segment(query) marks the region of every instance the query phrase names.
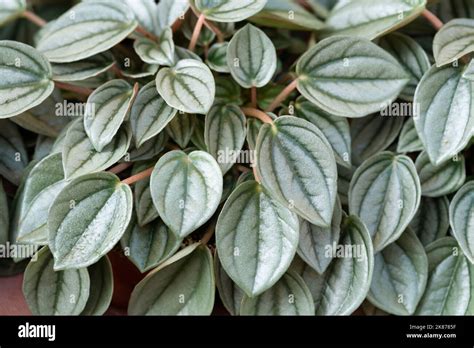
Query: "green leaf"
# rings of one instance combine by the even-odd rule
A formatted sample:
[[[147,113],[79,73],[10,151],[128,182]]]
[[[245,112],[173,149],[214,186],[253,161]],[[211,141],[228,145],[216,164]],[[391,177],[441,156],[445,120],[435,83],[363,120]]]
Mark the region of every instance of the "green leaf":
[[[19,222],[17,241],[23,243],[46,245],[48,242],[48,231],[47,226],[48,212],[54,200],[66,184],[62,163],[62,157],[61,153],[55,153],[38,162],[32,169],[24,184],[24,198],[22,201],[22,211]]]
[[[352,120],[350,132],[351,132],[352,156],[355,165],[359,165],[365,160],[378,153],[385,150],[394,142],[403,126],[404,117],[393,117],[387,116],[385,117],[378,114],[358,119]]]
[[[197,40],[195,45],[202,47],[208,47],[215,40],[216,34],[206,26],[203,26],[200,32]],[[197,23],[198,18],[194,15],[189,15],[185,17],[185,20],[182,26],[182,32],[186,38],[190,41],[192,40],[193,33]]]
[[[157,135],[146,141],[138,148],[132,148],[129,154],[125,156],[125,160],[130,162],[141,161],[149,160],[154,158],[164,149],[167,142],[169,138],[165,132],[162,132]],[[129,156],[129,158],[126,157]]]
[[[374,272],[371,286],[368,296],[369,301],[379,308],[389,313],[396,315],[413,315],[425,289],[428,276],[428,260],[423,246],[414,233],[408,228],[398,240],[388,246],[383,250],[375,255],[374,266]]]
[[[204,119],[195,117],[195,123],[193,132],[191,136],[191,141],[198,149],[203,151],[207,151],[207,147],[205,143],[205,121]]]
[[[334,153],[337,163],[347,167],[351,167],[351,143],[349,123],[347,119],[335,116],[323,111],[310,102],[303,98],[298,98],[294,106],[296,115],[312,123],[320,129],[330,143]]]
[[[195,0],[195,4],[198,11],[205,15],[207,19],[218,22],[238,22],[246,19],[256,14],[263,9],[267,1],[268,0]]]
[[[175,115],[167,125],[165,129],[167,134],[183,149],[187,146],[193,134],[197,121],[197,117],[192,114],[185,114],[180,112]]]
[[[133,46],[135,51],[143,62],[150,64],[155,64],[163,66],[170,66],[174,64],[175,48],[173,40],[173,33],[171,28],[166,28],[156,41],[146,38],[141,38],[135,41]]]
[[[350,185],[353,175],[357,167],[354,166],[350,168],[345,167],[340,165],[337,166],[338,177],[337,186],[338,194],[342,204],[348,206],[348,197]]]
[[[171,68],[162,68],[158,73],[156,77],[156,85],[159,93],[168,105],[184,112],[193,113],[206,114],[214,102],[215,88],[215,82],[212,73],[208,67],[203,63],[193,59],[183,59]]]
[[[430,6],[435,14],[444,22],[447,22],[454,18],[474,18],[474,4],[468,0],[449,0],[443,1],[435,2]]]
[[[408,84],[401,93],[400,98],[408,101],[412,101],[415,93],[416,88],[423,75],[428,71],[431,66],[428,56],[421,46],[412,38],[403,34],[395,32],[385,36],[380,39],[379,44],[381,47],[394,56],[401,65],[407,71],[411,78]]]
[[[354,117],[362,117],[380,110],[383,105],[389,105],[402,91],[410,80],[410,76],[391,55],[370,41],[361,38],[343,37],[338,36],[326,39],[320,42],[303,54],[297,63],[296,70],[298,77],[298,90],[310,101],[327,112],[337,116]]]
[[[466,184],[457,192],[452,201],[449,208],[450,224],[454,235],[464,253],[470,262],[474,264],[474,242],[473,237],[474,233],[474,181],[471,181]]]
[[[95,90],[89,97],[87,102],[91,107],[86,108],[84,116],[84,128],[92,144],[97,152],[101,152],[111,142],[118,132],[130,109],[133,100],[136,94],[137,90],[123,80],[117,79],[108,82]]]
[[[308,286],[313,296],[316,310],[316,315],[349,315],[357,309],[365,298],[369,290],[373,272],[374,266],[373,246],[367,229],[361,221],[355,216],[343,217],[340,242],[334,251],[332,246],[328,251],[334,254],[335,258],[324,273],[320,275],[308,266],[300,273]]]
[[[121,240],[121,245],[125,253],[136,266],[143,273],[155,267],[170,257],[178,250],[181,245],[182,239],[176,237],[161,220],[154,221],[142,227],[138,225],[135,218],[133,218]]]
[[[3,187],[3,182],[0,178],[0,245],[5,245],[9,238],[9,226],[10,222],[9,213],[8,202],[6,194]]]
[[[163,0],[162,0],[157,4],[156,16],[158,33],[161,33],[165,28],[170,27],[180,18],[184,18],[185,14],[189,7],[189,1]]]
[[[301,276],[294,272],[288,270],[275,285],[260,295],[253,297],[244,296],[241,306],[241,315],[277,315],[275,316],[289,315],[293,316],[298,315],[314,315],[315,309],[311,293]]]
[[[33,315],[79,315],[85,307],[87,301],[89,297],[90,280],[88,272],[86,268],[57,271],[53,270],[53,265],[54,259],[48,247],[44,247],[35,255],[36,261],[31,260],[25,271],[23,283],[23,293],[29,308]]]
[[[410,223],[409,227],[414,231],[424,246],[425,246],[447,235],[449,224],[449,200],[445,197],[436,198],[422,197],[420,205],[418,210]]]
[[[206,64],[213,70],[217,72],[224,73],[230,73],[230,70],[227,64],[227,53],[229,42],[223,42],[221,43],[216,43],[211,46],[208,52],[208,55],[206,60]]]
[[[159,217],[159,215],[153,203],[151,195],[150,182],[150,178],[146,178],[135,183],[134,188],[134,205],[136,212],[137,221],[139,226],[144,226]],[[132,175],[134,175],[147,169],[153,166],[157,161],[149,161],[142,163],[136,163],[133,168]]]
[[[474,120],[471,102],[473,95],[474,82],[462,77],[462,69],[448,66],[442,68],[432,67],[425,75],[419,85],[415,94],[414,103],[418,105],[421,113],[414,118],[415,126],[419,137],[432,163],[438,165],[459,153],[468,143],[474,131]]]
[[[27,5],[25,0],[3,0],[0,7],[0,25],[3,25],[9,22],[19,18],[26,10]]]
[[[128,308],[128,315],[210,315],[214,305],[215,285],[212,255],[207,247],[197,243],[184,249],[147,275],[135,288],[131,296]]]
[[[78,61],[102,52],[114,46],[120,42],[133,32],[137,26],[137,22],[133,13],[126,4],[115,1],[98,1],[81,2],[55,20],[47,24],[44,28],[37,44],[38,50],[44,53],[50,62],[60,63]]]
[[[9,181],[15,184],[19,184],[22,173],[28,163],[28,156],[26,148],[17,126],[8,120],[0,120],[0,174]]]
[[[333,255],[326,252],[327,248],[331,248],[339,243],[342,215],[342,208],[339,199],[337,199],[330,227],[324,228],[313,225],[307,221],[300,219],[299,241],[297,251],[302,260],[306,262],[310,266],[319,274],[323,274],[333,259]]]
[[[445,237],[434,242],[427,246],[426,251],[428,256],[429,268],[429,276],[425,292],[416,311],[416,315],[464,315],[468,307],[470,301],[472,289],[471,284],[470,265],[467,259],[462,253],[455,239],[451,237]]]
[[[156,15],[158,14],[158,8],[156,2],[153,0],[142,0],[138,1],[134,0],[122,0],[127,6],[129,10],[133,12],[134,15],[140,26],[141,26],[149,32],[153,33],[157,32],[158,28]]]
[[[216,85],[216,89],[215,102],[223,102],[234,103],[240,106],[244,103],[241,98],[241,89],[239,85],[231,78],[226,76],[217,76],[215,81]]]
[[[437,166],[432,165],[426,152],[422,152],[417,158],[415,163],[421,184],[422,194],[423,196],[432,197],[440,197],[457,191],[464,183],[466,179],[466,172],[464,156],[460,155],[450,161],[445,162]]]
[[[332,148],[321,131],[311,123],[305,120],[293,117],[285,116],[276,119],[275,123],[263,125],[259,134],[256,147],[257,167],[258,174],[264,187],[283,204],[288,206],[299,215],[313,224],[323,227],[328,227],[331,221],[337,192],[337,170]]]
[[[132,193],[128,185],[120,183],[119,179],[113,174],[104,172],[84,175],[71,181],[60,193],[56,198],[49,211],[48,219],[49,239],[49,245],[55,259],[54,268],[58,270],[62,269],[86,267],[96,262],[104,255],[113,248],[120,239],[125,231],[130,220],[132,212]]]
[[[88,173],[101,171],[113,165],[125,155],[128,149],[131,139],[130,130],[126,127],[121,129],[111,143],[104,147],[101,152],[97,152],[87,135],[85,131],[82,119],[77,119],[68,130],[64,141],[63,154],[63,162],[66,179],[71,179]]]
[[[184,238],[208,221],[216,210],[222,196],[223,184],[222,173],[217,163],[211,155],[202,151],[194,151],[189,154],[176,150],[167,153],[158,160],[152,173],[150,182],[152,198],[161,218],[177,237]]]
[[[324,23],[311,13],[295,2],[284,0],[269,0],[261,11],[249,19],[250,21],[262,26],[264,26],[294,30],[305,30],[309,31],[314,30],[319,30],[324,27]]]
[[[235,316],[240,314],[240,310],[241,302],[244,296],[244,292],[237,286],[227,274],[220,263],[219,258],[216,253],[214,258],[214,262],[215,276],[216,284],[220,298],[224,306],[230,314]]]
[[[19,114],[39,104],[43,101],[53,92],[54,86],[52,79],[52,72],[51,65],[42,54],[30,46],[19,42],[9,41],[0,41],[0,50],[2,53],[0,57],[0,74],[2,78],[0,82],[0,118],[8,118]]]
[[[248,118],[247,121],[246,139],[248,144],[249,149],[254,150],[255,150],[259,132],[263,124],[263,122],[258,119],[254,118]]]
[[[107,256],[104,256],[96,263],[88,267],[88,271],[90,279],[90,294],[88,300],[84,309],[81,313],[81,315],[103,315],[109,307],[112,300],[113,290],[114,290],[112,266]]]
[[[474,51],[474,19],[462,18],[460,19],[453,19],[442,27],[436,34],[433,41],[433,51],[437,66],[439,67],[453,62]]]
[[[217,161],[224,175],[230,169],[237,160],[245,141],[246,133],[246,117],[238,106],[234,104],[215,104],[210,110],[205,119],[205,141],[207,150]]]
[[[167,105],[166,103],[157,92],[155,81],[152,81],[145,85],[138,93],[130,111],[130,122],[132,131],[135,141],[135,145],[138,149],[143,143],[152,138],[162,131],[169,122],[175,117],[177,110]]]
[[[375,251],[379,251],[399,238],[406,228],[415,214],[419,206],[421,197],[421,189],[415,166],[409,157],[402,155],[396,155],[390,152],[382,152],[366,160],[355,172],[351,182],[349,196],[349,213],[359,216],[366,226],[372,237]]]
[[[245,88],[258,87],[262,87],[270,81],[276,71],[277,63],[276,51],[272,42],[262,30],[250,24],[246,24],[243,28],[236,32],[229,43],[227,51],[227,64],[232,76],[240,86]]]
[[[35,160],[40,161],[51,153],[52,153],[52,149],[55,141],[55,138],[47,137],[43,135],[38,135],[35,146],[34,154],[32,160]]]
[[[423,150],[423,144],[419,138],[415,126],[413,118],[409,118],[404,124],[401,130],[397,146],[397,152],[400,153],[418,152]]]
[[[349,35],[363,37],[371,40],[404,26],[418,17],[425,8],[426,0],[393,0],[381,2],[377,0],[355,0],[351,1],[341,1],[334,7],[326,21],[327,28],[324,32],[325,36],[332,35]]]
[[[255,296],[261,294],[275,284],[287,270],[296,252],[298,241],[298,220],[295,214],[279,203],[271,198],[263,186],[254,181],[246,181],[238,186],[227,200],[219,216],[216,228],[216,243],[219,257],[225,271],[236,284],[249,296]]]
[[[107,51],[79,61],[68,63],[52,63],[53,79],[56,81],[70,82],[71,81],[80,81],[97,76],[111,68],[115,64],[113,56],[110,52]]]

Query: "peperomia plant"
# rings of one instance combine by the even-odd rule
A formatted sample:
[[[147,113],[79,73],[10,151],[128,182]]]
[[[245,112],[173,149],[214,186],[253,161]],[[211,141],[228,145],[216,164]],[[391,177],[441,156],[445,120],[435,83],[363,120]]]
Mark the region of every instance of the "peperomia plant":
[[[0,0],[0,227],[1,275],[7,276],[24,271],[23,294],[33,315],[102,315],[109,309],[116,284],[129,269],[116,260],[127,258],[143,276],[127,299],[129,315],[208,315],[224,307],[231,315],[349,315],[360,309],[367,314],[421,315],[432,314],[474,315],[474,61],[474,3],[449,0],[298,0],[86,0],[80,1]]]

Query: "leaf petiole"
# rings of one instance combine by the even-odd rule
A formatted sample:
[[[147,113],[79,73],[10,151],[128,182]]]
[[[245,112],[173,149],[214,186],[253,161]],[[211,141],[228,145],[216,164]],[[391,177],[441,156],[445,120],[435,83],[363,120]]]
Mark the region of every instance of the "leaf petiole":
[[[42,27],[46,25],[47,23],[46,21],[38,16],[32,12],[27,10],[28,11],[23,12],[23,17],[33,23],[40,27]]]
[[[265,112],[273,112],[284,100],[288,98],[288,97],[297,87],[298,79],[294,79],[290,84],[283,89],[280,93],[267,108]]]

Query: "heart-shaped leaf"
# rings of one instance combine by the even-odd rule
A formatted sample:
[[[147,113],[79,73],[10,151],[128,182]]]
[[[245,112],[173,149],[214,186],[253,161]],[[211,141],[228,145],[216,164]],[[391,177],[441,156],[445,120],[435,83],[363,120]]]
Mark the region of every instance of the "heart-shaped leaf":
[[[170,27],[179,19],[184,17],[189,7],[189,1],[163,0],[161,0],[157,6],[156,14],[157,26],[158,33],[162,32],[165,28]]]
[[[208,221],[216,210],[222,196],[223,184],[222,173],[217,163],[211,155],[202,151],[194,151],[189,154],[177,150],[166,153],[157,163],[152,173],[150,183],[153,202],[165,224],[180,238],[184,238]]]
[[[169,122],[175,117],[177,110],[167,105],[158,93],[156,89],[156,85],[154,80],[146,85],[139,91],[135,100],[133,103],[130,114],[130,122],[135,142],[135,146],[139,147],[146,141],[152,138],[162,131]]]
[[[460,155],[450,161],[447,161],[437,166],[432,165],[426,152],[422,152],[417,158],[415,163],[421,183],[422,195],[429,197],[440,197],[457,191],[464,183],[466,179],[466,172],[464,156]]]
[[[368,296],[369,301],[379,308],[389,313],[397,315],[413,315],[425,289],[428,276],[428,260],[423,246],[414,233],[408,228],[398,240],[388,246],[383,250],[375,255],[374,264],[374,272],[371,286]]]
[[[54,268],[58,270],[62,269],[86,267],[96,262],[112,248],[119,241],[126,229],[131,218],[133,197],[129,186],[121,183],[114,174],[104,172],[84,175],[71,181],[60,193],[56,198],[49,211],[48,219],[49,239],[49,245],[55,259]]]
[[[234,103],[240,106],[244,103],[241,98],[241,89],[239,85],[231,78],[226,76],[217,76],[215,81],[216,85],[215,100],[217,102],[223,102]]]
[[[375,251],[379,251],[389,244],[398,239],[410,222],[419,207],[421,196],[421,189],[415,166],[409,157],[402,155],[395,155],[389,152],[382,152],[366,160],[355,172],[351,182],[349,196],[349,213],[359,216],[367,228],[372,237]]]
[[[66,179],[71,179],[88,173],[101,171],[109,167],[121,159],[127,152],[131,139],[131,133],[127,127],[122,127],[112,142],[105,146],[101,152],[97,152],[86,133],[84,128],[83,119],[77,119],[71,126],[67,132],[63,147],[63,162],[65,175]]]
[[[303,98],[299,98],[294,105],[297,116],[303,118],[312,123],[320,129],[332,146],[337,163],[347,167],[351,167],[351,141],[349,123],[347,119],[332,115],[320,109],[316,106]]]
[[[227,64],[231,74],[238,84],[244,88],[257,87],[261,87],[267,84],[273,76],[276,70],[277,64],[276,50],[272,42],[264,32],[251,24],[247,24],[234,35],[229,43],[227,51]]]
[[[214,306],[215,286],[212,256],[207,247],[197,243],[184,249],[147,275],[135,288],[131,296],[128,308],[128,315],[210,315]]]
[[[314,315],[315,309],[311,293],[304,281],[298,274],[292,271],[287,271],[275,285],[260,295],[253,297],[244,296],[241,306],[241,315],[277,315],[275,316],[289,315],[293,316],[298,315]]]
[[[84,128],[92,144],[97,152],[101,152],[109,144],[116,135],[120,128],[130,108],[132,102],[137,92],[137,88],[133,88],[128,83],[123,80],[116,79],[108,82],[96,89],[89,97],[87,102],[90,107],[86,108],[84,115]]]
[[[399,135],[399,138],[397,146],[397,152],[400,153],[418,152],[423,150],[423,144],[419,138],[415,126],[413,118],[409,118],[404,124]]]
[[[22,173],[28,163],[28,154],[22,138],[16,125],[8,120],[0,120],[0,175],[15,184],[19,184]]]
[[[367,229],[357,216],[343,217],[341,232],[341,238],[337,247],[331,247],[328,251],[333,254],[335,258],[324,273],[320,275],[315,272],[311,267],[304,267],[300,273],[308,286],[313,296],[316,310],[316,315],[349,315],[356,310],[365,298],[369,290],[373,272],[374,266],[373,246]]]
[[[88,271],[90,279],[90,292],[88,300],[84,309],[81,313],[81,315],[103,315],[109,307],[111,302],[114,288],[113,281],[113,273],[111,264],[107,256],[104,256],[96,263],[88,267]]]
[[[450,224],[454,235],[464,253],[470,262],[474,264],[474,187],[474,181],[470,181],[457,192],[452,201],[449,208]]]
[[[436,34],[433,41],[433,51],[437,66],[439,67],[453,62],[474,51],[474,19],[460,18],[459,19],[455,19],[444,25]]]
[[[206,64],[213,70],[217,72],[226,73],[230,73],[230,70],[227,64],[227,51],[229,43],[227,42],[220,43],[215,43],[210,47],[206,61]]]
[[[264,187],[254,181],[246,181],[238,186],[227,200],[219,216],[216,228],[216,240],[219,258],[225,271],[233,280],[248,296],[255,296],[261,294],[275,284],[287,270],[295,254],[298,242],[298,219],[291,211],[270,197]]]
[[[409,74],[411,78],[408,84],[401,93],[400,98],[408,101],[412,101],[415,93],[416,88],[423,75],[428,71],[431,66],[428,56],[421,46],[413,39],[401,33],[392,33],[383,37],[379,41],[379,45],[384,49],[394,56],[397,60],[405,69]]]
[[[198,11],[204,14],[207,19],[218,22],[236,22],[241,21],[256,14],[263,9],[267,1],[268,0],[195,0],[195,4]]]
[[[355,0],[351,1],[341,1],[332,10],[326,22],[327,28],[324,35],[350,35],[363,37],[371,40],[403,26],[417,18],[425,8],[426,0],[392,0],[388,1],[368,0]]]
[[[380,110],[383,105],[389,105],[401,92],[410,80],[410,76],[397,61],[388,53],[370,41],[358,38],[336,36],[321,41],[301,56],[296,67],[298,78],[297,86],[300,93],[313,103],[327,112],[338,116],[353,117],[362,117]]]
[[[173,33],[171,28],[166,28],[156,41],[146,38],[140,38],[134,42],[134,47],[135,51],[143,61],[149,64],[156,64],[162,66],[170,66],[174,64],[175,48],[173,40]]]
[[[244,292],[239,288],[227,274],[223,268],[221,264],[217,255],[216,254],[214,260],[215,276],[216,284],[220,298],[223,304],[230,314],[235,316],[240,314],[240,308],[242,300],[244,296]]]
[[[53,268],[54,259],[48,247],[44,247],[35,255],[36,261],[31,260],[25,271],[23,283],[23,293],[29,308],[33,315],[79,315],[85,307],[89,297],[90,280],[88,272],[86,268],[64,270],[56,272]]]
[[[470,267],[469,262],[463,254],[454,238],[450,237],[445,237],[434,242],[427,246],[426,251],[428,256],[429,268],[429,276],[425,292],[416,311],[416,315],[464,315],[468,308],[472,294]]]
[[[111,53],[106,51],[79,61],[68,63],[53,63],[52,65],[53,77],[55,81],[62,81],[66,82],[73,81],[82,81],[92,77],[94,77],[110,69],[115,64],[114,59]]]
[[[215,82],[212,73],[208,67],[203,63],[193,59],[183,59],[171,68],[162,68],[158,73],[156,77],[156,85],[159,93],[168,105],[184,112],[193,113],[206,114],[214,102],[215,90]]]
[[[158,13],[157,3],[153,0],[142,0],[138,1],[134,0],[122,0],[128,7],[130,11],[132,11],[139,25],[151,33],[156,33],[158,29],[156,16]]]
[[[340,233],[340,227],[342,219],[342,209],[340,201],[337,199],[330,227],[324,228],[310,224],[307,220],[300,219],[299,241],[297,251],[302,260],[312,267],[317,273],[322,274],[326,270],[333,258],[332,254],[327,252],[328,248],[334,247],[339,243]]]
[[[25,0],[3,0],[1,4],[0,11],[0,26],[6,23],[14,20],[20,17],[26,9],[27,5]]]
[[[47,226],[48,212],[55,198],[59,194],[66,184],[62,163],[62,156],[60,152],[49,156],[36,164],[33,168],[25,182],[24,189],[26,193],[25,199],[22,201],[23,205],[23,210],[19,223],[17,241],[23,243],[45,245],[48,241],[48,231]]]
[[[154,221],[141,228],[137,223],[135,218],[133,218],[121,240],[121,245],[125,253],[136,266],[143,273],[155,267],[159,264],[167,259],[177,251],[181,245],[182,240],[176,237],[161,220]]]
[[[256,149],[257,165],[258,174],[264,187],[283,204],[288,206],[303,218],[316,225],[326,227],[330,225],[336,198],[337,168],[332,148],[321,131],[311,123],[302,119],[284,116],[277,118],[273,124],[266,124],[262,126],[258,137]]]
[[[436,198],[422,197],[419,208],[409,225],[411,230],[413,230],[420,240],[423,245],[426,246],[434,241],[446,236],[449,228],[449,200],[445,197]]]
[[[78,61],[104,51],[114,46],[127,37],[130,33],[134,31],[137,25],[134,14],[127,5],[116,1],[97,0],[93,1],[81,2],[62,15],[56,20],[49,23],[45,26],[37,44],[37,48],[46,55],[49,61],[58,63]]]
[[[0,57],[0,74],[2,78],[0,81],[0,118],[8,118],[19,114],[41,103],[53,92],[54,86],[52,79],[52,71],[51,66],[47,59],[39,52],[30,46],[19,42],[5,40],[0,42],[0,49],[2,53]]]
[[[192,114],[186,114],[179,112],[167,125],[165,129],[167,134],[183,149],[187,146],[194,132],[195,127],[197,123],[197,117]]]
[[[239,107],[234,104],[215,104],[210,110],[205,119],[205,141],[207,150],[217,161],[221,169],[224,175],[236,162],[245,141],[246,131],[246,120],[245,116]]]
[[[418,87],[415,94],[414,103],[419,106],[420,112],[414,119],[416,129],[419,137],[432,163],[438,165],[459,153],[468,143],[474,131],[474,120],[471,103],[474,93],[474,82],[462,77],[462,69],[449,66],[441,68],[433,67],[425,74]]]
[[[377,114],[354,120],[351,123],[351,135],[352,153],[353,161],[356,165],[360,165],[363,161],[380,152],[385,150],[394,142],[403,126],[404,117],[385,117]]]

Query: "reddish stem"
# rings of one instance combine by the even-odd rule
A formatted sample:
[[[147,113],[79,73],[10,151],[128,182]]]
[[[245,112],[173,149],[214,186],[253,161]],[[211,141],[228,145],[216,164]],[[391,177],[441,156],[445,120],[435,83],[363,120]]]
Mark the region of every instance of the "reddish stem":
[[[147,178],[150,177],[153,171],[154,167],[152,167],[145,170],[130,177],[123,180],[122,179],[122,183],[130,185],[136,182]]]
[[[40,27],[42,27],[46,25],[47,23],[46,21],[38,16],[32,12],[27,10],[28,11],[23,12],[23,17]]]
[[[156,42],[158,41],[158,37],[155,35],[151,33],[141,26],[136,26],[138,27],[134,30],[138,33]]]
[[[243,113],[247,116],[253,117],[258,119],[265,123],[273,123],[273,121],[270,116],[269,116],[264,112],[260,110],[253,108],[246,107],[242,107],[241,109]]]
[[[251,104],[252,108],[257,108],[257,90],[255,86],[253,86],[250,91],[251,93]]]
[[[195,26],[194,29],[188,49],[191,51],[194,51],[200,34],[205,20],[205,18],[203,14],[200,14],[197,21]]]
[[[124,162],[115,166],[108,170],[108,172],[115,174],[118,174],[124,171],[133,165],[133,163],[131,162]]]
[[[440,30],[442,26],[443,28],[444,23],[435,15],[431,12],[429,10],[425,9],[422,13],[422,16],[426,18],[436,30]]]
[[[91,89],[87,88],[73,85],[57,81],[55,81],[55,86],[60,89],[66,90],[80,94],[87,96],[88,96],[94,91]]]
[[[265,111],[268,112],[273,112],[283,101],[287,99],[290,94],[297,88],[298,79],[295,79],[288,85],[280,93],[273,101],[268,107]]]

